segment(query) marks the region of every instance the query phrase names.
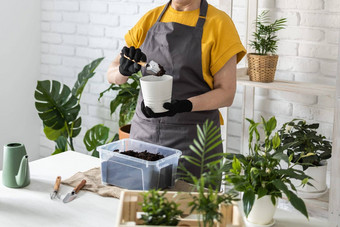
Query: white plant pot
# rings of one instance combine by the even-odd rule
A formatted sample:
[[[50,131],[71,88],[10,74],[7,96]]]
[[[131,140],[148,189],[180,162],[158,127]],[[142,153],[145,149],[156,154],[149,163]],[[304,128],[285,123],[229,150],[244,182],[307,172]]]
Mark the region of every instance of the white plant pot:
[[[148,75],[150,76],[145,76],[140,79],[140,83],[145,105],[146,106],[152,109],[152,111],[156,113],[160,113],[168,111],[168,110],[163,108],[163,104],[166,102],[171,102],[172,92],[173,77],[169,75],[158,76]]]
[[[278,201],[276,199],[276,205],[273,205],[272,201],[271,200],[271,196],[267,195],[260,198],[260,199],[256,199],[252,208],[247,218],[247,221],[251,223],[261,225],[265,225],[269,224],[273,222],[273,217],[275,213],[277,206]],[[256,197],[257,198],[257,194]]]
[[[325,191],[327,188],[326,181],[327,167],[327,163],[328,162],[324,161],[322,162],[322,166],[318,166],[308,167],[307,170],[304,171],[305,174],[313,178],[314,179],[309,180],[309,182],[314,186],[305,185],[304,187],[300,186],[297,187],[297,190],[302,192],[313,193],[317,193]],[[298,167],[301,171],[303,167],[299,166],[295,166]],[[297,184],[300,185],[300,184],[301,183]]]

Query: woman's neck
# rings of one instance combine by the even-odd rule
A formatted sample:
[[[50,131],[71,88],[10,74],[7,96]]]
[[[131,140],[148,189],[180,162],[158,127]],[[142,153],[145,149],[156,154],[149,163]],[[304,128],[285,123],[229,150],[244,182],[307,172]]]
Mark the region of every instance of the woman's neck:
[[[171,3],[172,8],[173,8],[178,11],[190,11],[195,10],[199,8],[200,8],[200,6],[201,0],[172,0]]]

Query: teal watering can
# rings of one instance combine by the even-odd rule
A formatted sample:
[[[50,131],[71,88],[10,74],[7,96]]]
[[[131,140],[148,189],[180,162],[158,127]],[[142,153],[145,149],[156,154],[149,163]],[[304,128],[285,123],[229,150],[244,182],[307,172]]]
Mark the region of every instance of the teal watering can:
[[[3,166],[2,181],[5,186],[12,188],[21,188],[26,186],[30,184],[30,177],[28,161],[28,156],[24,145],[19,143],[11,143],[4,146],[3,155]]]

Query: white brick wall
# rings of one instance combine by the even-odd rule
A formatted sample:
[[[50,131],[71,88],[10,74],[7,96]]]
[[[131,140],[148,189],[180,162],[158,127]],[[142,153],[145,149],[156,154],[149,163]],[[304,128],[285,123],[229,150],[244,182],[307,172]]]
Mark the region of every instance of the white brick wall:
[[[85,64],[99,57],[105,57],[96,74],[89,82],[83,94],[81,105],[81,113],[83,120],[83,128],[81,134],[76,138],[75,146],[78,151],[86,153],[82,138],[87,129],[99,123],[103,123],[111,129],[111,133],[116,132],[118,127],[118,116],[109,116],[109,104],[114,94],[107,95],[99,103],[97,100],[99,93],[109,86],[105,76],[107,68],[111,61],[118,53],[124,43],[124,35],[139,19],[144,13],[153,8],[167,2],[167,0],[74,0],[70,1],[52,0],[42,0],[41,25],[42,32],[41,37],[41,71],[42,79],[53,79],[58,80],[72,87],[78,74]],[[340,4],[338,0],[264,0],[258,5],[262,8],[270,9],[273,18],[288,17],[288,28],[279,32],[280,41],[278,51],[280,56],[276,78],[325,84],[335,84],[337,50],[340,22]],[[280,124],[295,117],[301,117],[307,120],[321,122],[320,131],[331,139],[332,131],[333,98],[327,97],[320,97],[279,92],[268,91],[264,89],[256,89],[255,116],[263,115],[267,117],[276,115]],[[243,88],[239,86],[233,105],[229,110],[229,133],[227,142],[229,151],[238,152],[240,147],[242,92]],[[236,0],[234,4],[234,14],[233,19],[242,40],[245,40],[245,25],[246,21],[245,0]],[[40,156],[47,156],[53,151],[54,144],[46,139],[42,132]],[[217,6],[218,1],[210,0],[211,4]]]

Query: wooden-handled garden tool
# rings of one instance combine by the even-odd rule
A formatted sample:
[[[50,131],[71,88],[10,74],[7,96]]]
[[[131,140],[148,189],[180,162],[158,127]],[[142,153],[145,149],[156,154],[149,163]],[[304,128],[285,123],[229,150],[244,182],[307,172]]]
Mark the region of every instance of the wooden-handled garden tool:
[[[58,193],[60,184],[61,182],[61,176],[57,176],[54,186],[54,190],[51,194],[50,192],[50,198],[53,199],[57,198],[60,199],[60,194]]]
[[[165,71],[164,67],[159,64],[156,62],[152,60],[149,63],[145,62],[137,62],[134,60],[125,55],[124,56],[125,58],[134,62],[146,68],[147,73],[152,74],[157,76],[161,76],[165,74],[166,71]]]
[[[63,200],[64,203],[66,203],[70,202],[76,198],[77,197],[77,193],[85,186],[86,182],[86,181],[84,178],[72,191],[72,192],[67,194]]]

